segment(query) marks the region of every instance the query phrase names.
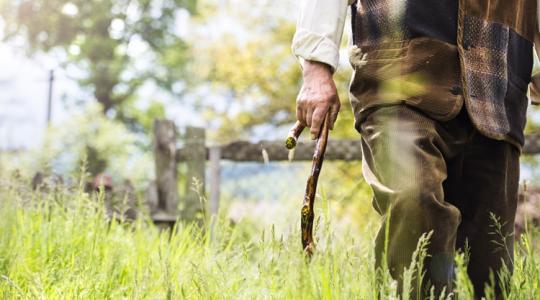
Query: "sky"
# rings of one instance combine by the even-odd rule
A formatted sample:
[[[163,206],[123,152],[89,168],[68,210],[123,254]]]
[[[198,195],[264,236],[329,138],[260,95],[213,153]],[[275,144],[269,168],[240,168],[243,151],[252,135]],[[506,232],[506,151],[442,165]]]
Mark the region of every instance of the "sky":
[[[93,101],[91,93],[80,88],[75,80],[76,70],[64,70],[55,66],[54,59],[43,55],[29,58],[22,54],[12,45],[0,44],[0,98],[0,150],[14,150],[35,148],[40,146],[47,126],[46,122],[50,69],[55,68],[52,98],[52,125],[59,125],[75,111],[82,108],[75,104],[80,101]],[[153,100],[158,99],[166,104],[168,117],[176,121],[179,125],[186,124],[197,126],[204,125],[201,118],[193,114],[189,108],[181,105],[179,101],[174,101],[170,94],[160,91],[158,87],[148,83],[139,91],[140,105],[145,106],[144,99]]]
[[[46,120],[49,67],[45,60],[39,58],[32,60],[22,55],[14,48],[6,44],[0,44],[0,89],[0,149],[9,150],[37,146],[43,135],[46,125]],[[58,74],[53,95],[54,104],[58,103],[61,95],[77,89],[75,84],[60,74]],[[53,112],[54,120],[59,120],[65,117],[61,109],[55,104]]]

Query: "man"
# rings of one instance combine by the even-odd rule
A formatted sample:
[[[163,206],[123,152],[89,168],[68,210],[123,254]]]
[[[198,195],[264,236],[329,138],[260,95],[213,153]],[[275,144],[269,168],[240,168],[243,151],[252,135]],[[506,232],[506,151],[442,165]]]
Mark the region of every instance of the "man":
[[[412,255],[421,236],[431,232],[424,287],[433,286],[437,292],[452,290],[453,260],[456,248],[469,252],[468,272],[478,298],[483,296],[492,272],[498,295],[505,287],[504,282],[499,282],[497,273],[506,268],[511,273],[513,265],[513,226],[516,208],[519,176],[519,157],[524,141],[523,131],[526,119],[527,91],[533,64],[533,41],[537,31],[536,0],[497,1],[493,0],[303,0],[293,46],[294,53],[301,58],[304,82],[297,100],[297,119],[309,127],[313,138],[318,136],[323,121],[327,114],[333,126],[340,108],[340,103],[332,76],[338,65],[338,52],[348,7],[352,8],[353,45],[350,58],[354,73],[350,88],[351,101],[355,116],[355,126],[362,136],[363,173],[374,192],[373,204],[384,220],[376,240],[377,266],[386,264],[393,277],[401,283],[403,270],[410,265]]]

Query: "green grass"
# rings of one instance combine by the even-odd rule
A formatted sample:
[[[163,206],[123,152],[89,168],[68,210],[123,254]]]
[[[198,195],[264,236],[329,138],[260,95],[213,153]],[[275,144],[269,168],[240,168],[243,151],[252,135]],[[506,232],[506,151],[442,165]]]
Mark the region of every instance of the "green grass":
[[[290,220],[292,232],[276,233],[272,226],[262,228],[252,221],[245,220],[233,225],[223,220],[211,222],[210,229],[201,231],[195,227],[180,225],[172,232],[158,230],[146,218],[130,224],[113,221],[108,222],[98,200],[77,190],[61,190],[49,195],[34,193],[20,186],[1,181],[0,189],[0,298],[5,299],[356,299],[397,298],[397,286],[385,272],[374,272],[371,238],[374,230],[369,229],[363,235],[331,230],[335,228],[323,211],[317,230],[319,239],[317,253],[308,265],[303,257],[297,229],[298,219]],[[515,275],[512,280],[511,299],[540,299],[540,255],[536,252],[528,234],[517,251]],[[456,257],[458,265],[456,294],[459,299],[470,299],[472,289],[464,271],[466,255],[462,254]],[[413,278],[416,273],[412,267],[406,276]]]

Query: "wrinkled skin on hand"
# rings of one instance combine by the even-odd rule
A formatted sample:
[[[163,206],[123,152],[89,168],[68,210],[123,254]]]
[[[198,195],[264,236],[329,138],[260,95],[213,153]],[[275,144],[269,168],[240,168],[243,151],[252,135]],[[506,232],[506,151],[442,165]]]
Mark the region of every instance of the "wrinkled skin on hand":
[[[311,136],[313,140],[317,139],[320,133],[323,122],[329,111],[329,128],[332,130],[340,109],[340,102],[333,76],[331,68],[327,64],[310,61],[305,61],[303,67],[303,84],[297,98],[297,108],[296,112],[297,120],[303,125],[310,128]]]

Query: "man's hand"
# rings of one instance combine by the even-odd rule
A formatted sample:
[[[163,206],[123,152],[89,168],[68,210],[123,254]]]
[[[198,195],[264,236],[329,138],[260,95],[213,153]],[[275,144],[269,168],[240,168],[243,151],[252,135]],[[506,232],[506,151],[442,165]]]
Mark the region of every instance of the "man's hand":
[[[336,87],[332,76],[332,72],[329,66],[323,63],[311,61],[305,61],[303,68],[303,84],[297,99],[297,108],[296,113],[298,121],[304,125],[310,128],[312,140],[318,138],[324,119],[329,111],[329,123],[330,129],[332,129],[340,109],[340,102]]]

